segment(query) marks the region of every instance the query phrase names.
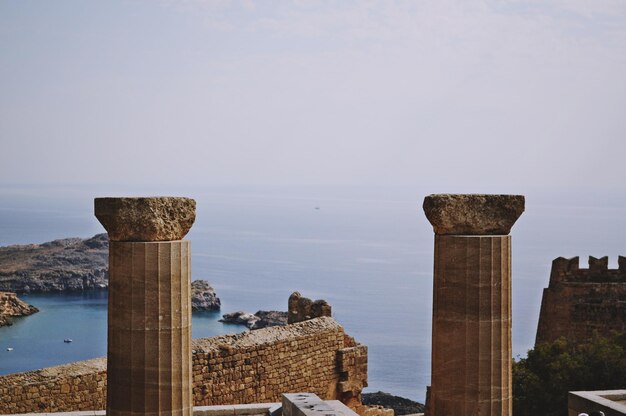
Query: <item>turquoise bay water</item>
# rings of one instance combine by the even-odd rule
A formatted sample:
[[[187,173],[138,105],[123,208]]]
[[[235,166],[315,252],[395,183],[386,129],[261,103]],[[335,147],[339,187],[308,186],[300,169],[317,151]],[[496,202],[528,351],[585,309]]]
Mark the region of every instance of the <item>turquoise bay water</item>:
[[[162,190],[84,189],[0,188],[0,245],[37,242],[73,236],[87,237],[103,231],[93,215],[93,196],[141,194],[176,194],[194,197],[198,203],[197,220],[188,236],[192,243],[192,278],[211,281],[222,301],[222,313],[238,310],[286,310],[288,297],[295,289],[308,297],[328,300],[333,307],[333,315],[353,337],[369,346],[369,391],[381,390],[422,401],[430,378],[430,327],[432,308],[433,233],[421,210],[422,198],[431,190],[318,188],[302,189],[194,189]],[[534,341],[542,289],[547,285],[551,261],[558,256],[581,256],[581,266],[586,267],[586,255],[610,255],[610,267],[616,267],[617,255],[625,253],[626,205],[625,200],[599,192],[539,192],[527,192],[527,210],[513,229],[513,354],[524,356]],[[38,314],[17,320],[13,327],[0,329],[0,374],[106,355],[106,300],[103,294],[84,295],[28,295],[23,298],[43,310]],[[219,314],[204,314],[193,319],[193,337],[201,337],[241,331],[243,327],[223,325],[217,321]],[[63,338],[75,340],[70,344],[63,344]],[[9,344],[15,349],[10,352],[4,351]]]
[[[107,317],[107,291],[61,294],[28,294],[20,295],[21,299],[38,307],[40,312],[28,317],[16,319],[11,327],[0,327],[0,374],[4,374],[46,367],[106,355]],[[245,327],[217,322],[221,316],[219,312],[201,312],[193,314],[192,327],[194,338],[208,337],[242,331]],[[69,338],[71,343],[63,342]],[[10,347],[13,351],[5,351]]]

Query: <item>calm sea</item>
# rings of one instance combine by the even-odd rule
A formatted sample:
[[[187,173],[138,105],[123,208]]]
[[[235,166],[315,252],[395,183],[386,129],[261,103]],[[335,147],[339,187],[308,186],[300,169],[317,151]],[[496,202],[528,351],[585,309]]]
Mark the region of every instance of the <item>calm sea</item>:
[[[103,231],[93,216],[93,196],[144,194],[174,194],[194,197],[198,204],[197,221],[188,236],[192,243],[192,278],[211,281],[223,303],[222,313],[238,310],[286,310],[288,296],[297,289],[306,297],[329,300],[335,318],[359,341],[369,346],[369,391],[381,390],[422,401],[430,378],[430,333],[431,329],[433,233],[421,210],[422,198],[433,190],[332,188],[276,189],[145,189],[125,190],[119,187],[49,189],[34,187],[0,187],[0,245],[38,243],[65,237],[88,237]],[[610,267],[616,267],[618,254],[625,254],[626,201],[607,192],[552,192],[544,191],[527,192],[527,210],[513,229],[513,354],[523,356],[533,346],[543,286],[547,286],[551,261],[556,257],[581,255],[581,266],[586,266],[586,255],[610,256]],[[17,320],[12,327],[0,328],[0,375],[106,355],[106,293],[91,294],[27,295],[22,298],[41,309],[40,313]],[[219,324],[217,312],[193,316],[193,337],[202,337],[242,331],[243,327]],[[64,338],[73,338],[72,344],[63,343]]]

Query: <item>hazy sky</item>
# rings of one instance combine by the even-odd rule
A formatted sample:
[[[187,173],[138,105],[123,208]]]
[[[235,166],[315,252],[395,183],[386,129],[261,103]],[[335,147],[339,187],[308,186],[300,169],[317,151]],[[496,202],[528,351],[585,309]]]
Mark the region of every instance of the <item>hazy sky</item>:
[[[0,183],[127,183],[210,185],[257,184],[322,184],[455,186],[485,191],[541,184],[567,186],[602,184],[625,190],[626,173],[626,1],[597,0],[529,1],[210,1],[58,1],[0,0]]]

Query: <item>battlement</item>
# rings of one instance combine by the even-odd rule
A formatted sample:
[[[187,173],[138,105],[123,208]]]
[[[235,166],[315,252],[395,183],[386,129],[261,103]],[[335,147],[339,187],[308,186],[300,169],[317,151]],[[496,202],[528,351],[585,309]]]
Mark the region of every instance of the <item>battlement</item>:
[[[577,342],[589,339],[595,333],[607,336],[613,331],[626,331],[626,257],[618,256],[618,269],[609,269],[607,256],[599,258],[589,256],[588,268],[580,268],[578,256],[570,259],[561,257],[553,259],[549,287],[544,289],[537,333],[536,343],[551,342],[561,336]]]
[[[622,256],[618,256],[618,269],[608,269],[608,256],[597,258],[589,255],[588,264],[588,268],[580,268],[578,256],[571,258],[559,257],[553,260],[550,278],[550,284],[558,282],[577,282],[581,283],[588,282],[626,282],[626,257]]]

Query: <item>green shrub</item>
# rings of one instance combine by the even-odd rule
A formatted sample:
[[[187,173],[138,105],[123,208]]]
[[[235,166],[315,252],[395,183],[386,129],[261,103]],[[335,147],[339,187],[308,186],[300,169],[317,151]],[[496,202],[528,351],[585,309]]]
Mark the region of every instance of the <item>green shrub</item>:
[[[610,339],[596,336],[588,342],[576,344],[561,338],[551,343],[541,344],[528,351],[528,357],[513,362],[513,416],[567,416],[567,391],[617,389],[626,387],[626,333],[613,335]]]

